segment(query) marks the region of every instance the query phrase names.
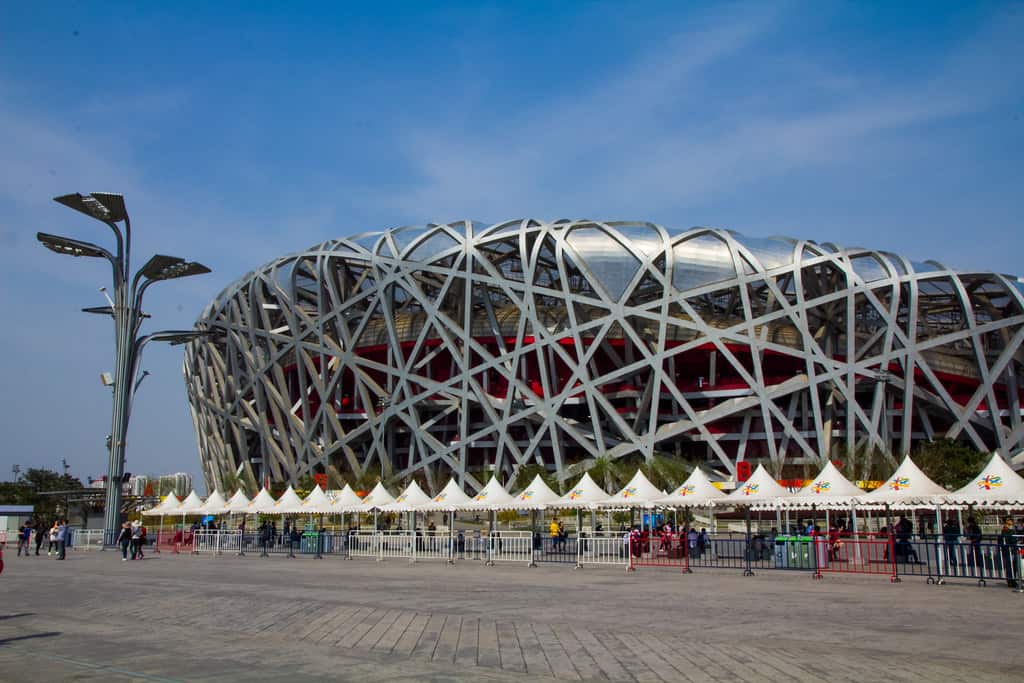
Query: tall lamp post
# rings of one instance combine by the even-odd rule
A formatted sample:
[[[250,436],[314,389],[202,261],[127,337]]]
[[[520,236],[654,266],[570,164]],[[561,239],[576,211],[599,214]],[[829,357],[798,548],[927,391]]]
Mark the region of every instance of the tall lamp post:
[[[114,253],[95,244],[44,233],[37,233],[37,240],[53,252],[65,255],[104,258],[112,265],[114,295],[111,307],[83,308],[84,312],[111,316],[115,324],[115,372],[113,388],[113,406],[105,502],[105,544],[113,544],[120,525],[121,491],[125,457],[126,437],[141,350],[150,341],[160,341],[178,345],[211,333],[204,330],[164,331],[138,337],[139,327],[146,316],[141,309],[143,294],[155,282],[211,272],[206,266],[176,257],[155,255],[132,276],[130,263],[131,241],[131,225],[122,195],[106,193],[76,194],[54,197],[55,201],[106,224],[116,236],[116,248]],[[118,226],[124,223],[124,231]]]

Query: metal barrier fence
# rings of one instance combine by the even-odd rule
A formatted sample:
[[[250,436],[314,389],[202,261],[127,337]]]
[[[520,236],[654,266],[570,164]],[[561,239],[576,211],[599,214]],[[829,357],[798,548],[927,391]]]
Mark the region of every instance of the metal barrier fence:
[[[831,537],[827,535],[815,535],[813,545],[815,568],[814,578],[822,578],[823,572],[873,574],[888,575],[893,583],[899,580],[894,541],[893,537]]]
[[[1020,580],[1024,571],[1024,537],[1005,539],[993,536],[978,536],[974,537],[933,535],[920,537],[914,540],[900,539],[894,542],[894,556],[900,575],[924,576],[929,584],[943,585],[949,579],[961,579],[972,580],[982,587],[990,580],[1003,582],[1022,591]]]
[[[82,550],[102,550],[104,547],[104,530],[100,529],[74,529],[71,534],[73,538],[71,548]]]
[[[629,569],[632,570],[639,566],[666,566],[678,568],[685,573],[690,573],[689,564],[689,551],[687,539],[671,533],[663,533],[652,535],[634,534],[629,537]]]
[[[505,532],[500,532],[488,538],[483,540],[482,553],[478,553],[474,546],[473,553],[467,557],[474,559],[484,559],[490,564],[497,562],[524,562],[531,566],[534,562],[534,542],[529,535],[505,535]]]
[[[585,537],[579,539],[577,546],[578,552],[577,566],[596,565],[611,565],[623,567],[628,565],[627,545],[624,541],[624,535]]]

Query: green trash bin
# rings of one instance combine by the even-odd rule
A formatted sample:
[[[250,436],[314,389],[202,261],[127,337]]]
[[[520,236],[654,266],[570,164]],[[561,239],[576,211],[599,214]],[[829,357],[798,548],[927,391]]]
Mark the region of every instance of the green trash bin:
[[[793,536],[787,545],[789,552],[789,563],[787,567],[797,569],[813,569],[814,565],[813,550],[813,538],[809,536]]]

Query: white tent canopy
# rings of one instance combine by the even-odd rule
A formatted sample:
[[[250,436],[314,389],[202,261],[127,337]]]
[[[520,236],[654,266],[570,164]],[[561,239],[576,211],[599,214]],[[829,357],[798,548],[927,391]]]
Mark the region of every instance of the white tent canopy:
[[[395,502],[395,498],[386,490],[382,483],[378,482],[376,486],[371,491],[362,501],[360,508],[361,511],[369,511],[375,509],[381,509],[386,505]]]
[[[264,513],[273,513],[276,500],[264,486],[250,502],[247,512],[251,514]]]
[[[189,494],[182,502],[180,506],[174,510],[175,514],[200,514],[203,502],[193,489]]]
[[[225,507],[225,512],[233,514],[244,514],[249,512],[250,501],[240,488],[227,501]]]
[[[286,490],[274,505],[271,514],[292,514],[301,513],[302,502],[290,484]]]
[[[435,496],[427,503],[418,508],[423,511],[450,511],[459,509],[461,506],[469,502],[470,498],[465,494],[453,477],[439,493]]]
[[[331,501],[319,485],[315,485],[311,491],[302,502],[301,511],[304,514],[329,514],[333,512]]]
[[[456,508],[462,510],[516,509],[516,499],[508,493],[497,479],[493,475],[486,485],[466,503]]]
[[[142,514],[155,516],[171,514],[175,514],[182,503],[172,492],[166,496],[161,502],[152,508],[143,512]]]
[[[217,489],[208,497],[200,508],[198,512],[205,515],[219,515],[226,511],[226,501]]]
[[[393,512],[412,512],[420,506],[431,502],[431,498],[425,493],[414,479],[394,500],[394,502],[379,507],[382,511]]]
[[[697,466],[684,483],[675,489],[669,496],[657,499],[653,502],[659,505],[663,505],[671,507],[708,507],[727,500],[727,495],[713,485],[705,473]]]
[[[773,503],[778,499],[789,495],[788,491],[775,481],[769,474],[762,464],[758,466],[751,477],[734,491],[728,495],[726,499],[730,504],[747,505]]]
[[[351,512],[360,509],[362,505],[362,500],[347,483],[340,493],[335,498],[331,506],[331,513],[340,513]]]
[[[514,497],[515,501],[515,509],[532,510],[540,510],[558,502],[560,498],[559,494],[555,493],[546,483],[538,473],[530,484]]]
[[[947,502],[980,506],[1013,506],[1024,507],[1024,479],[1011,468],[997,451],[992,456],[986,466],[972,481],[962,488],[944,497]]]
[[[665,497],[665,493],[656,488],[646,477],[639,468],[627,485],[612,496],[600,502],[600,507],[636,507],[641,506],[650,507],[654,500]]]
[[[571,509],[592,508],[598,503],[608,499],[608,493],[594,482],[588,473],[584,473],[578,482],[563,496],[549,507],[567,508]]]
[[[832,462],[828,462],[819,474],[807,485],[798,492],[784,496],[775,502],[782,506],[792,508],[804,508],[813,507],[821,509],[830,508],[845,508],[858,501],[864,495],[863,491],[853,484],[838,470]]]
[[[883,504],[893,506],[932,505],[943,502],[941,496],[950,492],[929,479],[917,466],[908,455],[889,479],[877,489],[860,497],[858,502]]]

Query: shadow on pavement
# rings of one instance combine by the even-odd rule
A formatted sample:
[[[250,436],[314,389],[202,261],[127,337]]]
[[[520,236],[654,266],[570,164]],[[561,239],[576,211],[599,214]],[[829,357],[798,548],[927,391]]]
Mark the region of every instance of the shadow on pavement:
[[[62,635],[62,632],[43,632],[39,633],[0,639],[0,646],[6,645],[15,642],[25,640],[40,638],[48,638]]]

